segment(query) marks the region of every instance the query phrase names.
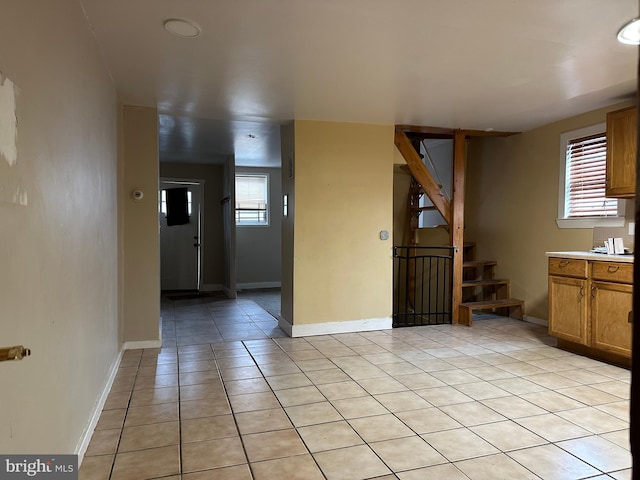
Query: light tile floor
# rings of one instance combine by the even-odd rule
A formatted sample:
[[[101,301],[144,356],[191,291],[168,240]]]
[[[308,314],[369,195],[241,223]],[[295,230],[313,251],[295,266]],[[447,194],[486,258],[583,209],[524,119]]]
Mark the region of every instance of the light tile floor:
[[[80,479],[251,480],[468,479],[630,479],[631,460],[628,441],[629,371],[556,349],[543,327],[506,318],[483,316],[472,328],[445,325],[299,338],[286,338],[273,319],[251,300],[222,300],[201,299],[163,302],[164,348],[126,351],[80,471]]]

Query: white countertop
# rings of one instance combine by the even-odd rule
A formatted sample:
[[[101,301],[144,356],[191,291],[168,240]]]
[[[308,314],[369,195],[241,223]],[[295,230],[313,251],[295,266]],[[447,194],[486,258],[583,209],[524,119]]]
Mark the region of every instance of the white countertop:
[[[546,252],[546,257],[551,257],[572,258],[588,260],[605,261],[627,263],[634,263],[634,255],[611,255],[596,253],[585,251],[565,251],[563,252]]]

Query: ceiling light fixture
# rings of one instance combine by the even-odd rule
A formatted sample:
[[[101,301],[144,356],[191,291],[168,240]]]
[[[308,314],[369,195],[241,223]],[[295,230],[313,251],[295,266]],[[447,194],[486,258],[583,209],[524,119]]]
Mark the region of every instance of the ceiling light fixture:
[[[640,45],[640,18],[634,18],[622,27],[619,31],[617,35],[618,41],[624,44],[631,45]]]
[[[201,32],[201,28],[189,20],[175,18],[165,20],[163,24],[165,29],[170,33],[177,36],[185,38],[194,38],[199,36]]]

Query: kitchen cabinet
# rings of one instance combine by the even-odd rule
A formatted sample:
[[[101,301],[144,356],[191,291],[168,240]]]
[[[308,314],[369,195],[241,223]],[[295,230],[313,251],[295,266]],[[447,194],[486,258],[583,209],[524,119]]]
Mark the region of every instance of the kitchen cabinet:
[[[583,258],[550,257],[548,266],[549,278],[549,334],[557,338],[560,347],[623,364],[631,358],[632,326],[630,322],[632,306],[633,286],[633,258],[626,257],[625,261],[615,261],[615,257],[604,256],[606,260],[599,260],[603,255],[588,254]]]
[[[587,293],[588,289],[587,276],[587,261],[575,259],[549,258],[549,333],[555,337],[581,344],[588,345]]]
[[[607,113],[606,122],[607,149],[606,164],[606,190],[605,195],[609,197],[626,198],[635,197],[637,136],[637,110],[635,106],[624,109]]]
[[[591,295],[591,324],[592,332],[591,341],[594,348],[630,357],[631,351],[632,332],[630,319],[633,300],[633,266],[628,264],[621,264],[605,262],[593,262],[592,266]]]

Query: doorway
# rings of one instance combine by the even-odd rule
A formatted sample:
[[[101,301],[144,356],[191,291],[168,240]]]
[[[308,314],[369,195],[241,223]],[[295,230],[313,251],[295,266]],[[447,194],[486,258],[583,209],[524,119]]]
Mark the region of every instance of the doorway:
[[[204,180],[181,180],[161,178],[159,189],[160,260],[161,291],[199,291],[202,284],[202,254],[203,238],[201,225],[203,210],[201,203]],[[184,199],[179,201],[177,207],[187,211],[177,223],[167,216],[168,211],[173,208],[172,204],[173,198]]]

